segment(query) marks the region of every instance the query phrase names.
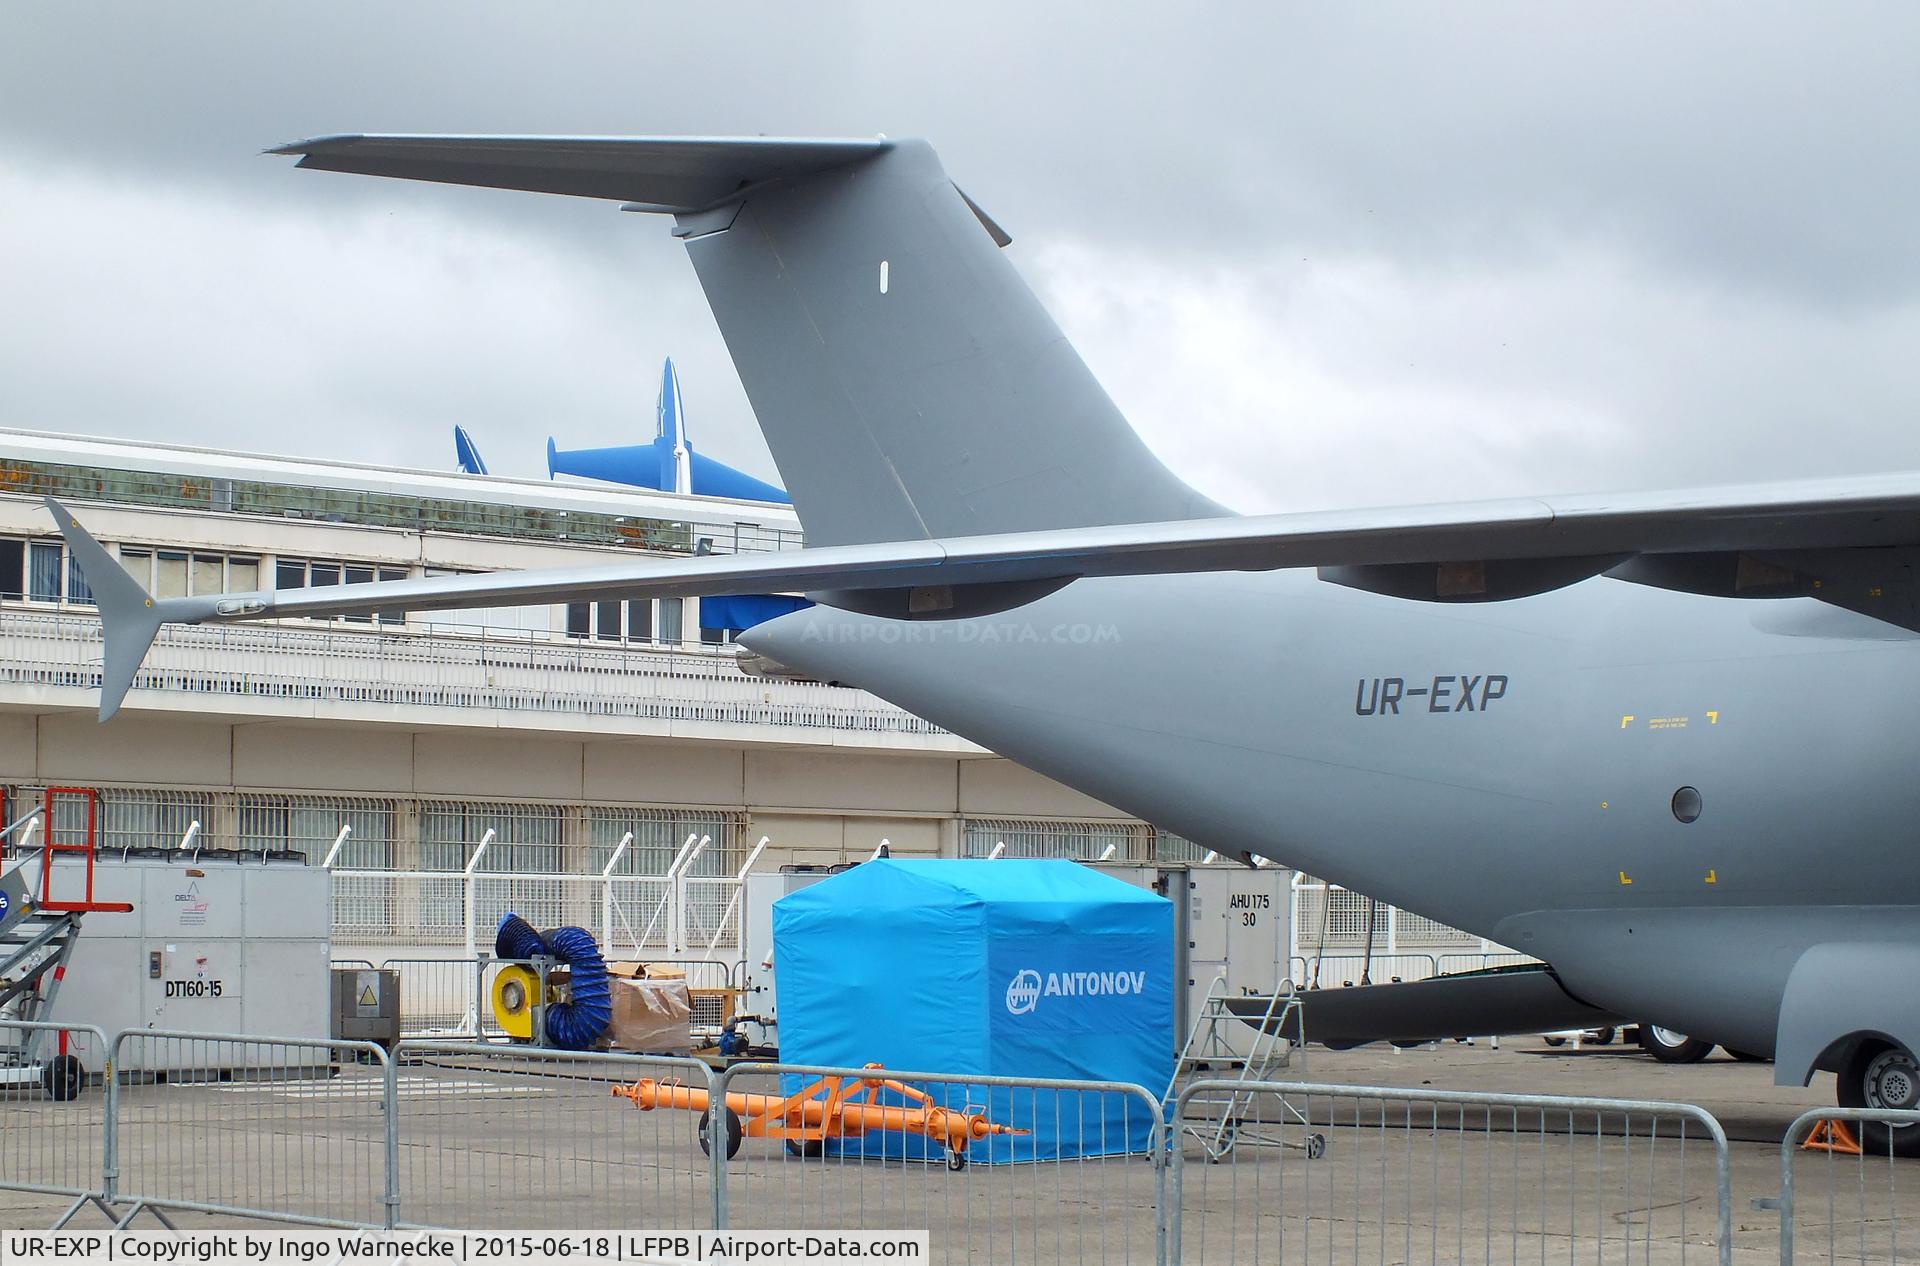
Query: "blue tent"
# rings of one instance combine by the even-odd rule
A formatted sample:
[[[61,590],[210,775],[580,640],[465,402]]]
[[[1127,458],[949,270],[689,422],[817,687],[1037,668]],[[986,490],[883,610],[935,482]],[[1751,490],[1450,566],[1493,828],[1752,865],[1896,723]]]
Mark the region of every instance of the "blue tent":
[[[1159,1094],[1171,1080],[1173,1056],[1172,908],[1168,900],[1073,862],[1058,860],[882,860],[862,864],[775,902],[773,914],[781,1057],[785,1062],[857,1067],[873,1061],[900,1070],[1131,1082]],[[985,1108],[992,1120],[1034,1131],[1030,1136],[997,1136],[973,1143],[968,1155],[976,1164],[1145,1151],[1151,1143],[1146,1106],[1127,1097],[954,1086],[934,1090],[951,1107]],[[913,1158],[929,1154],[919,1137],[883,1134],[843,1144],[851,1152]]]

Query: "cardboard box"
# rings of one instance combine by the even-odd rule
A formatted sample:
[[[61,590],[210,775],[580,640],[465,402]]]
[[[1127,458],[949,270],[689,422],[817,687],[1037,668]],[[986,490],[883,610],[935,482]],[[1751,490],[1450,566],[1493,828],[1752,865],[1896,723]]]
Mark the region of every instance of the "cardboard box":
[[[617,977],[611,980],[612,1019],[601,1043],[615,1049],[654,1054],[687,1055],[692,1049],[689,1021],[691,1010],[689,994],[684,980],[661,981]]]

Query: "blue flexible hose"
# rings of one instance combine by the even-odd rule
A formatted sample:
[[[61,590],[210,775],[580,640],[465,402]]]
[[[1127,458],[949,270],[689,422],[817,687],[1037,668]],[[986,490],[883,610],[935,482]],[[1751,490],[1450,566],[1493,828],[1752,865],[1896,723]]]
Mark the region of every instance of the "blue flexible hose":
[[[508,912],[501,919],[497,928],[494,952],[497,958],[513,960],[525,960],[548,952],[547,944],[538,931],[516,914]]]
[[[570,1001],[549,1006],[546,1012],[546,1028],[549,1041],[556,1047],[575,1050],[586,1049],[601,1036],[611,1022],[611,992],[604,960],[593,937],[582,928],[570,926],[551,931],[546,938],[548,949],[557,958],[570,966]]]

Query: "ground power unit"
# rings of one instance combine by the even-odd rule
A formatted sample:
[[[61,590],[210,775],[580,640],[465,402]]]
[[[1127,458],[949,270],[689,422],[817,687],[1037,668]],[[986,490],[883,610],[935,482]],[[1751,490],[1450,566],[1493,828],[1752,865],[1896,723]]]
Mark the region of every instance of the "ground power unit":
[[[94,1025],[111,1034],[120,1029],[164,1029],[288,1038],[326,1039],[330,1030],[330,888],[328,872],[294,855],[269,860],[210,849],[196,857],[181,851],[146,857],[103,849],[96,853],[93,880],[96,899],[132,903],[132,912],[86,914],[52,1019]],[[237,1045],[133,1042],[125,1053],[128,1072],[190,1071],[180,1061],[204,1064],[213,1050],[225,1064],[287,1063],[288,1051],[264,1049],[251,1053]],[[73,1051],[91,1074],[101,1071],[107,1054],[79,1041]],[[67,867],[79,875],[79,862],[56,862],[53,889],[61,892]]]

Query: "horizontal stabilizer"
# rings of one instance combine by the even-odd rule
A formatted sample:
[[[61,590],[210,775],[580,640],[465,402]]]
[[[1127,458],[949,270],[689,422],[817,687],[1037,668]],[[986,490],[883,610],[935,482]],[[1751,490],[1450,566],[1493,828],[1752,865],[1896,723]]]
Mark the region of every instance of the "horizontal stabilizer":
[[[110,719],[118,709],[161,625],[169,616],[110,554],[85,530],[61,504],[49,497],[45,501],[92,593],[102,620],[104,647],[100,720]]]
[[[269,154],[301,156],[298,167],[435,182],[620,200],[654,210],[690,213],[720,204],[748,188],[779,180],[803,178],[869,158],[890,148],[889,141],[874,139],[508,137],[353,134],[312,138],[271,149]]]
[[[935,621],[984,613],[977,594],[988,589],[1026,602],[1076,578],[1445,562],[1449,560],[1539,558],[1719,551],[1846,550],[1859,553],[1920,542],[1920,474],[1902,473],[1707,490],[1538,499],[1101,526],[815,547],[759,553],[639,558],[589,566],[489,573],[239,594],[150,599],[60,505],[48,502],[95,591],[106,630],[107,711],[111,713],[162,621],[193,623],[614,599],[809,592],[835,605]],[[1902,623],[1900,610],[1875,613],[1889,623]]]

